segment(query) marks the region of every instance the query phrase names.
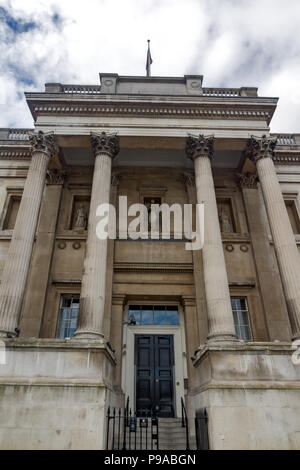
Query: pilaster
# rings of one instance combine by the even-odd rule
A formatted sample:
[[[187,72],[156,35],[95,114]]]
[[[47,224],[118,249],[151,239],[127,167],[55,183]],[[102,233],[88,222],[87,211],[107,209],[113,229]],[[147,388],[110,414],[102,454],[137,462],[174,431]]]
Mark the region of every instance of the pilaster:
[[[263,306],[265,314],[265,318],[268,334],[264,340],[276,341],[288,341],[291,336],[287,310],[280,276],[276,259],[268,237],[265,212],[262,209],[263,202],[258,189],[257,180],[257,175],[249,174],[247,175],[239,175],[239,182],[243,197],[249,230],[253,249],[253,253]]]
[[[55,238],[56,228],[65,176],[65,172],[57,169],[47,170],[46,184],[42,201],[39,222],[36,235],[35,248],[32,259],[27,284],[20,322],[20,335],[23,337],[39,337],[47,291],[49,275],[52,260]]]

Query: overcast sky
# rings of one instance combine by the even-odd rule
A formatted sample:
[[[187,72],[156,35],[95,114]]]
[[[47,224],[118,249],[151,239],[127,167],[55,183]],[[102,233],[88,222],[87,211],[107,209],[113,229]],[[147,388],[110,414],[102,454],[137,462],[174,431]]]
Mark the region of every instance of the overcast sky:
[[[182,76],[186,74],[203,74],[205,87],[225,87],[258,86],[260,96],[276,96],[281,98],[271,125],[272,132],[300,132],[300,0],[52,0],[0,0],[0,127],[33,127],[32,118],[24,99],[24,91],[44,91],[44,82],[55,82],[79,84],[99,84],[99,72],[113,72],[122,75],[145,75],[147,39],[151,39],[152,75],[171,76]]]

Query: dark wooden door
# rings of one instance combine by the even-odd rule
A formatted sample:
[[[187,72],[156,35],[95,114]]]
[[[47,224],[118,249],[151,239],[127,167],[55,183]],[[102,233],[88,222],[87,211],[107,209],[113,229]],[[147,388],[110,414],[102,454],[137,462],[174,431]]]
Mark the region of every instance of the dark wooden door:
[[[165,417],[174,417],[174,386],[173,382],[174,356],[173,336],[169,335],[135,335],[135,357],[136,379],[136,409],[138,416],[146,412],[155,411],[158,416]]]

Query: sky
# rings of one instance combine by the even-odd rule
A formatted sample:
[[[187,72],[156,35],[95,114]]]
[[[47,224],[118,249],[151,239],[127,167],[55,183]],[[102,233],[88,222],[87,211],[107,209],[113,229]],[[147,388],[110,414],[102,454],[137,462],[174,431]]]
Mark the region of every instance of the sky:
[[[55,82],[74,84],[99,84],[99,73],[117,73],[121,75],[145,75],[147,39],[151,39],[152,76],[182,76],[186,74],[204,74],[204,87],[226,87],[259,86],[259,96],[280,97],[279,104],[271,124],[271,132],[300,133],[300,0],[77,0],[0,0],[0,127],[33,127],[33,121],[24,97],[24,91],[44,91],[44,83]]]

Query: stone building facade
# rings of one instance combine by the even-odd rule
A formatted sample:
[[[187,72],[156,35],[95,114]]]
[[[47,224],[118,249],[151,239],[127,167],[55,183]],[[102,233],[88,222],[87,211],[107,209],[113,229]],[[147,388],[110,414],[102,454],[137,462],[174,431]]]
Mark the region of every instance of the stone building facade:
[[[269,127],[278,99],[259,97],[256,88],[225,89],[203,87],[202,76],[166,77],[136,77],[100,74],[101,86],[81,86],[47,83],[42,93],[25,93],[35,124],[34,129],[0,129],[0,270],[0,446],[4,449],[104,449],[106,436],[106,414],[108,407],[123,406],[128,396],[133,409],[154,406],[158,414],[171,419],[181,416],[181,397],[185,402],[189,418],[191,439],[195,436],[194,419],[196,412],[206,409],[210,449],[300,449],[300,371],[295,341],[300,338],[300,135],[270,135]],[[120,214],[120,196],[126,196],[128,204],[204,204],[204,245],[202,250],[186,250],[186,240],[177,239],[173,231],[170,238],[132,240],[126,231],[119,232],[116,239],[99,239],[96,230],[98,205],[111,202]]]

